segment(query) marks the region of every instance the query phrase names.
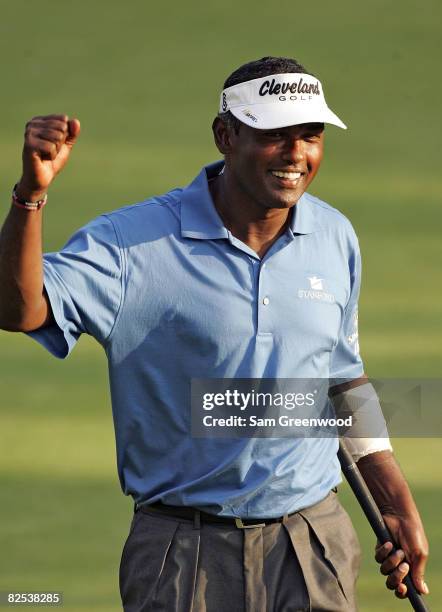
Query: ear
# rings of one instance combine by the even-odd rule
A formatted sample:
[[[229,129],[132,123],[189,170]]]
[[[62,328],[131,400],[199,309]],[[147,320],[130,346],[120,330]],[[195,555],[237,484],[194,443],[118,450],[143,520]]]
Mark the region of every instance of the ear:
[[[232,144],[232,132],[228,125],[219,117],[216,117],[213,122],[212,127],[215,143],[219,151],[224,155],[225,155],[231,152]]]

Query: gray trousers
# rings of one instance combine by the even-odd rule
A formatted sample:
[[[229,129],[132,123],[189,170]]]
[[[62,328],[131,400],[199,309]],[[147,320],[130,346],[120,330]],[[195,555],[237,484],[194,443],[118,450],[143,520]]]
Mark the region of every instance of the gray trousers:
[[[287,518],[283,522],[249,529],[239,529],[233,526],[209,523],[196,524],[192,521],[163,515],[150,509],[148,513],[138,511],[135,515],[123,550],[120,567],[120,589],[124,612],[295,612],[302,611],[353,612],[357,609],[355,599],[355,586],[360,560],[360,547],[350,519],[332,491],[324,500]]]

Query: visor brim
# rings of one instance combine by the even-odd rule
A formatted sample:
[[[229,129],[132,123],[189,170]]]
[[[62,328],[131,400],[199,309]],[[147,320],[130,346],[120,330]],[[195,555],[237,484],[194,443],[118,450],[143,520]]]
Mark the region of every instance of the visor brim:
[[[325,106],[318,108],[307,106],[303,109],[293,107],[290,102],[286,107],[279,103],[270,103],[272,104],[248,105],[235,106],[229,109],[232,114],[243,123],[255,129],[274,129],[309,123],[327,123],[346,130],[347,126],[340,120],[338,116]]]

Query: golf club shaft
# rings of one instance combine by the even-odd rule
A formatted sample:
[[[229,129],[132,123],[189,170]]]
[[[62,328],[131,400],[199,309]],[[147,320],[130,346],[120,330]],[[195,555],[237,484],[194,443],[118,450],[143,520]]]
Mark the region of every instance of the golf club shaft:
[[[338,455],[342,470],[361,507],[378,539],[382,544],[388,541],[392,542],[394,547],[392,551],[397,547],[373,498],[357,466],[342,440],[340,440],[340,445]],[[407,574],[403,581],[407,588],[407,596],[413,608],[417,612],[430,612],[413,583],[410,574]]]

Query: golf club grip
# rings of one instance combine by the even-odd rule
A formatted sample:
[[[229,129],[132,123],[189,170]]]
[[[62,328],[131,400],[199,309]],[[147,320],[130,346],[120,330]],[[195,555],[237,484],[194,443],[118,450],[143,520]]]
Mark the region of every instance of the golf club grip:
[[[379,541],[382,543],[389,541],[393,543],[394,548],[396,548],[395,543],[375,502],[357,466],[342,440],[340,440],[338,455],[342,470],[373,530]],[[407,596],[413,608],[417,612],[429,612],[429,609],[416,589],[409,574],[407,574],[403,581],[407,588]]]

